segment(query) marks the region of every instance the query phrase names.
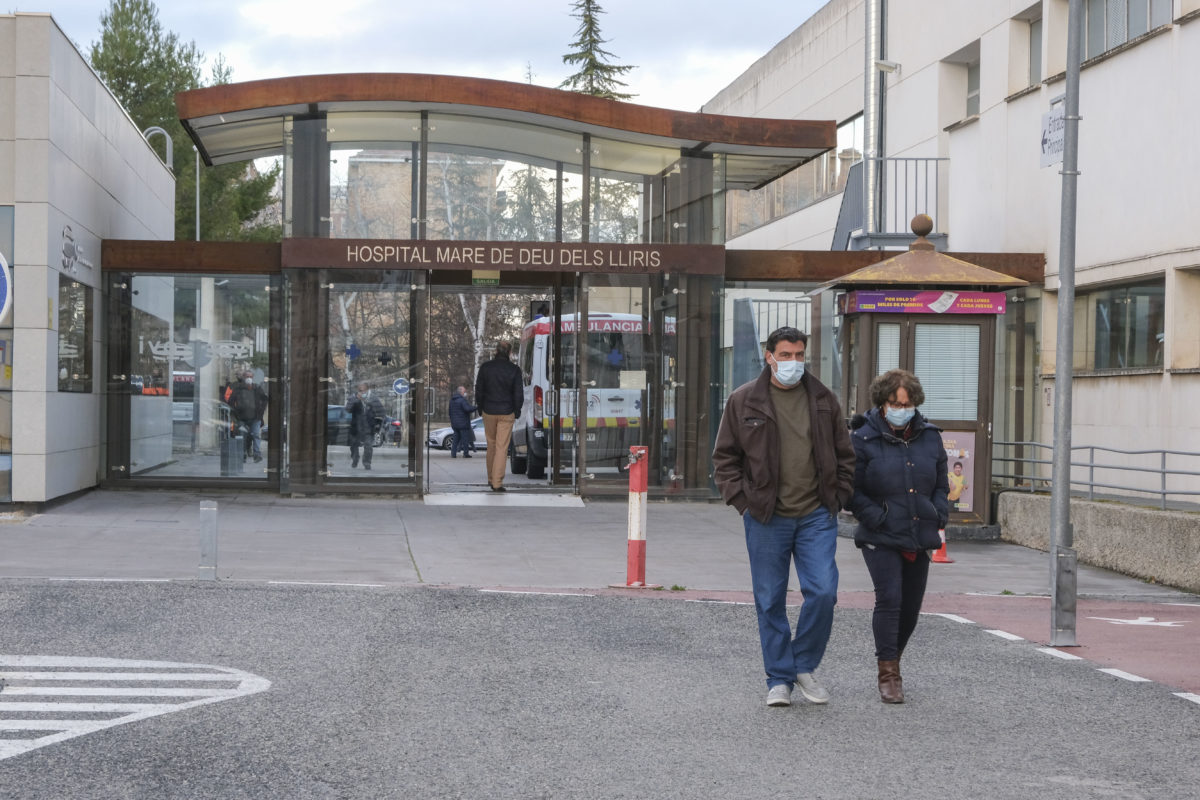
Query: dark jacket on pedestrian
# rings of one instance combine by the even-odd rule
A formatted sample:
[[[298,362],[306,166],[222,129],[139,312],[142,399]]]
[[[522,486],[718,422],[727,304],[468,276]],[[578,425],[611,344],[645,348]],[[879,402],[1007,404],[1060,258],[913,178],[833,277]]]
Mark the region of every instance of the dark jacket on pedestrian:
[[[498,356],[480,366],[475,387],[475,398],[478,409],[484,413],[496,415],[512,414],[519,415],[523,404],[523,379],[520,369],[507,358],[502,356]]]
[[[713,454],[714,479],[723,499],[741,513],[749,512],[753,518],[764,524],[773,516],[778,498],[780,453],[780,440],[774,408],[770,398],[771,370],[767,365],[756,380],[747,383],[735,390],[728,399],[721,421]],[[855,457],[837,397],[807,371],[800,381],[807,393],[813,450],[818,479],[818,494],[822,506],[835,515],[850,500]]]
[[[262,420],[268,405],[268,398],[263,389],[257,384],[247,384],[243,382],[233,386],[229,403],[236,418],[240,421],[246,423]]]
[[[449,404],[449,420],[452,428],[466,428],[471,426],[471,415],[478,410],[476,406],[470,405],[465,396],[455,393],[451,398]]]
[[[361,438],[368,438],[373,436],[377,423],[382,422],[385,415],[382,403],[379,399],[371,395],[365,398],[355,395],[345,407],[351,415],[350,428],[350,435]]]
[[[854,479],[854,493],[848,507],[859,522],[854,541],[860,547],[868,544],[909,552],[938,548],[942,544],[938,530],[945,527],[949,514],[947,464],[947,457],[939,428],[926,420],[918,410],[900,436],[895,432],[875,407],[863,415],[857,415],[852,425],[857,425],[851,436],[856,457]]]

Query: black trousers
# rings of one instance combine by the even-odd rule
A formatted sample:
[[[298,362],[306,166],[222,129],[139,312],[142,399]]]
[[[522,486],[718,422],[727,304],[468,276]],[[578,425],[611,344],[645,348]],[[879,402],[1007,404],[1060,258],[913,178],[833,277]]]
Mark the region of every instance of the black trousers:
[[[358,434],[351,440],[350,451],[353,466],[357,466],[359,459],[359,448],[362,447],[362,459],[364,466],[369,467],[372,460],[373,451],[372,434]]]
[[[913,561],[906,559],[900,551],[879,547],[873,548],[863,547],[861,551],[874,585],[876,599],[872,620],[877,660],[898,660],[917,624],[926,588],[930,560],[926,552],[920,550]]]
[[[451,455],[454,456],[460,451],[465,455],[475,450],[474,439],[474,435],[470,425],[462,427],[453,427],[454,432],[451,445]]]

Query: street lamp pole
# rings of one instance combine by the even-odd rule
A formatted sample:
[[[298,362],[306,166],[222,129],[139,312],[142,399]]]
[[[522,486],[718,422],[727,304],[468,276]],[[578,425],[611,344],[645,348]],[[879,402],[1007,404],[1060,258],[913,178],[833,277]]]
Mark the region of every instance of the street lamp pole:
[[[1055,646],[1076,646],[1077,562],[1070,519],[1072,397],[1074,325],[1076,221],[1077,205],[1079,96],[1082,28],[1082,0],[1069,0],[1068,25],[1061,207],[1060,245],[1054,415],[1054,444],[1052,468],[1051,524],[1052,596],[1050,645]]]

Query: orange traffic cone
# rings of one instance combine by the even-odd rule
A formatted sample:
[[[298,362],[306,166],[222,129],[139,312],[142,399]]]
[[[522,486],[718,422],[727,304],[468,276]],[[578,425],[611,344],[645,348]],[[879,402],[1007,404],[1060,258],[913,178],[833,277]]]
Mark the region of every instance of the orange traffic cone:
[[[941,538],[941,547],[933,553],[931,561],[935,563],[954,563],[954,560],[949,558],[947,554],[946,543],[946,536],[944,530],[939,530],[939,534]]]

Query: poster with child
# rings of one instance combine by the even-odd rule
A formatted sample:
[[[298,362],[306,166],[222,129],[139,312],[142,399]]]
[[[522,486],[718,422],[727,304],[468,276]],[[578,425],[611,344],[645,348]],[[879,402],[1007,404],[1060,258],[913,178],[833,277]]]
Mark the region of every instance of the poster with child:
[[[973,485],[975,446],[975,432],[944,431],[942,437],[948,460],[947,464],[949,487],[948,498],[952,512],[972,512],[974,507],[973,498],[974,491]]]

